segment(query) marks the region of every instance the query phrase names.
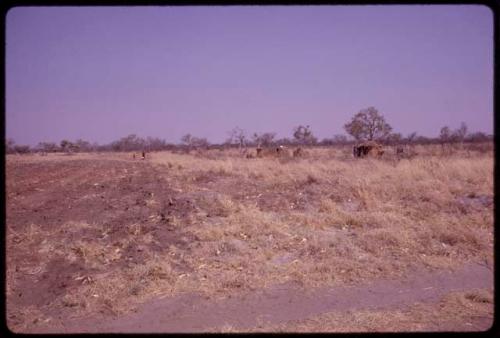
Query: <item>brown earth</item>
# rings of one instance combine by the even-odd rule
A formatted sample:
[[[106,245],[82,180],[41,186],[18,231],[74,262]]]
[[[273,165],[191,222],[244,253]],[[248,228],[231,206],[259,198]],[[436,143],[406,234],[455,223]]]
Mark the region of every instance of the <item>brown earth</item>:
[[[187,243],[196,240],[196,236],[174,228],[170,221],[171,217],[183,217],[193,208],[189,201],[178,197],[160,177],[152,166],[144,162],[104,159],[97,161],[74,160],[61,162],[25,163],[7,163],[7,238],[7,266],[12,278],[7,296],[9,319],[16,323],[16,309],[32,306],[51,309],[50,313],[54,315],[66,309],[52,306],[66,294],[79,287],[83,283],[74,277],[109,273],[123,269],[133,264],[143,264],[146,251],[162,252],[172,244],[183,250],[188,250]],[[40,253],[41,243],[48,242],[70,244],[78,240],[84,243],[98,241],[104,247],[120,249],[122,253],[119,259],[107,261],[105,257],[99,257],[102,264],[99,269],[90,267],[80,260],[70,261],[66,252],[71,250],[78,256],[85,255],[80,248],[71,246],[54,254],[41,269],[41,264],[45,257]],[[125,244],[123,240],[130,235],[130,228],[124,225],[140,223],[142,235],[151,234],[153,240],[147,244],[132,240]],[[42,237],[31,240],[24,235],[34,223],[45,234],[50,233],[50,237]],[[98,227],[84,227],[73,229],[63,226],[79,222],[102,225]],[[154,195],[160,202],[154,205],[147,205],[144,200]],[[100,311],[107,311],[103,305]],[[180,261],[179,270],[183,271]]]

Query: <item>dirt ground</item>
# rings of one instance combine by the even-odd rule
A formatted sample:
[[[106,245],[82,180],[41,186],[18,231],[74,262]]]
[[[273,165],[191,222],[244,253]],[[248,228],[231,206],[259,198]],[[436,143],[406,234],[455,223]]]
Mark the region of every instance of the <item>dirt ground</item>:
[[[7,323],[13,332],[244,332],[268,331],[315,332],[486,330],[491,326],[493,315],[493,289],[492,178],[462,178],[451,175],[447,176],[453,194],[415,196],[408,193],[402,197],[387,197],[383,204],[372,199],[370,194],[385,194],[349,175],[348,165],[372,172],[368,164],[387,171],[383,162],[339,162],[333,167],[319,160],[311,165],[310,160],[290,163],[269,159],[244,159],[228,156],[212,159],[201,156],[164,153],[152,154],[145,160],[133,159],[130,153],[100,154],[7,156],[6,165],[6,213]],[[443,170],[457,170],[455,161],[445,165],[423,162],[421,166],[433,166]],[[464,228],[447,228],[459,219],[468,223]],[[392,318],[385,328],[375,325],[379,318]],[[420,170],[402,172],[397,175],[423,175]],[[443,319],[428,321],[432,313]],[[432,229],[425,226],[429,221],[436,221]],[[420,320],[410,321],[416,314],[420,315]],[[392,179],[381,174],[377,179]],[[419,198],[417,207],[411,198]]]
[[[368,311],[372,315],[395,310],[404,311],[409,318],[403,318],[408,322],[418,306],[427,306],[426,312],[434,314],[434,318],[415,319],[406,331],[433,331],[442,329],[454,331],[483,331],[489,329],[493,323],[491,310],[492,294],[488,290],[493,286],[493,272],[487,267],[476,264],[469,264],[459,271],[431,273],[423,271],[416,271],[408,278],[401,280],[378,280],[366,285],[354,287],[321,288],[305,292],[299,286],[292,283],[274,286],[264,290],[243,293],[237,296],[218,301],[208,300],[197,294],[186,294],[168,299],[158,299],[147,304],[134,313],[120,317],[105,318],[93,316],[75,320],[67,318],[60,320],[55,324],[39,328],[37,332],[43,333],[108,332],[125,332],[148,333],[177,332],[181,333],[198,332],[293,332],[304,331],[325,332],[398,331],[394,323],[374,326],[363,327],[360,322],[347,324],[353,312]],[[466,300],[466,304],[452,304],[455,309],[460,308],[466,314],[459,317],[466,320],[457,323],[453,321],[442,321],[442,308],[448,306],[450,296],[461,296]],[[328,315],[336,317],[334,321],[328,319]],[[307,326],[307,322],[316,324]],[[319,325],[313,321],[321,321]]]

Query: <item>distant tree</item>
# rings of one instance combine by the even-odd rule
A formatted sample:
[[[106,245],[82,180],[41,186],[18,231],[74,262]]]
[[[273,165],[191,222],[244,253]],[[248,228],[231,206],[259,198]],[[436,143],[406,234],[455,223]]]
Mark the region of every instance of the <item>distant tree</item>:
[[[6,138],[5,148],[5,152],[8,154],[16,152],[14,150],[15,142],[12,138],[8,138],[7,140]]]
[[[74,144],[75,147],[78,151],[87,152],[91,150],[91,146],[89,142],[81,139],[77,139]]]
[[[294,143],[294,141],[288,138],[280,138],[282,139],[278,139],[274,141],[274,144],[285,145],[293,145]]]
[[[183,145],[187,146],[188,150],[190,150],[194,148],[207,148],[210,144],[206,138],[201,138],[195,137],[190,134],[185,134],[181,139],[181,143],[182,141]]]
[[[321,140],[322,141],[318,143],[321,145],[327,146],[336,145],[345,145],[350,143],[350,142],[347,136],[342,134],[336,134],[331,137],[333,138],[325,138]]]
[[[145,141],[145,146],[148,150],[153,151],[157,151],[165,149],[166,145],[166,144],[165,140],[158,138],[151,137],[147,137]]]
[[[210,143],[209,142],[206,138],[201,138],[196,137],[192,138],[192,145],[196,148],[198,149],[205,148],[205,149],[209,147]]]
[[[452,134],[450,128],[447,126],[445,126],[441,128],[439,137],[441,144],[447,143],[451,141],[451,136]]]
[[[256,145],[260,145],[266,147],[272,145],[276,136],[276,133],[272,132],[266,132],[264,133],[254,133],[252,137],[253,141]]]
[[[489,140],[489,136],[482,132],[476,132],[468,135],[467,134],[466,140],[469,142],[485,142]]]
[[[189,146],[191,145],[192,139],[192,135],[188,133],[188,134],[183,135],[181,138],[181,142],[186,145]]]
[[[350,122],[344,125],[344,128],[348,134],[353,136],[357,141],[376,140],[382,140],[392,131],[392,127],[386,122],[384,117],[373,107],[369,107],[360,111],[354,116]]]
[[[393,145],[401,144],[403,140],[402,134],[400,133],[391,133],[387,135],[384,140],[386,144]]]
[[[435,139],[419,135],[417,135],[413,141],[414,144],[428,144],[435,143]]]
[[[332,140],[335,145],[336,144],[340,145],[344,145],[348,143],[349,143],[348,137],[345,135],[341,134],[337,134],[332,137]]]
[[[334,144],[333,139],[331,138],[325,138],[321,139],[318,143],[318,145],[323,146],[330,146]]]
[[[145,141],[143,138],[139,137],[135,134],[130,134],[127,136],[123,137],[117,141],[112,142],[108,147],[115,151],[137,151],[144,150],[145,148]]]
[[[181,137],[181,143],[183,147],[181,147],[181,151],[182,150],[189,152],[192,148],[193,147],[192,142],[193,136],[189,133],[184,135]]]
[[[100,150],[102,146],[97,143],[98,142],[93,142],[90,146],[90,151],[100,151]]]
[[[228,132],[228,138],[226,141],[227,144],[237,144],[240,150],[245,146],[246,146],[247,141],[247,137],[246,132],[242,129],[238,127],[234,127],[231,131]]]
[[[411,132],[413,133],[408,134],[406,138],[405,137],[405,141],[409,144],[413,144],[414,143],[416,138],[417,138],[417,133],[415,132]]]
[[[25,154],[31,152],[30,146],[28,145],[14,145],[13,149],[15,153],[21,154]]]
[[[295,140],[298,144],[305,145],[309,145],[318,143],[316,138],[313,134],[311,129],[309,125],[305,126],[300,125],[296,127],[295,127],[293,131],[293,136]]]
[[[72,150],[73,146],[73,144],[69,141],[65,139],[60,142],[60,147],[63,152],[70,152]]]
[[[464,140],[467,134],[467,129],[468,131],[467,125],[463,122],[462,122],[459,128],[453,132],[452,137],[453,141],[463,143]]]
[[[49,153],[56,152],[60,149],[59,148],[56,143],[50,142],[39,142],[36,148],[41,151]]]

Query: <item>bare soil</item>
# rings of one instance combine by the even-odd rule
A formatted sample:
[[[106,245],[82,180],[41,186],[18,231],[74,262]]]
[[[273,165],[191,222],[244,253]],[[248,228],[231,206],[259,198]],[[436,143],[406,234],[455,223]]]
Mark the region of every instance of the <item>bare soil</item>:
[[[187,243],[196,240],[196,236],[173,227],[169,222],[172,216],[184,217],[192,208],[190,201],[177,197],[151,165],[140,161],[123,161],[104,158],[98,161],[74,160],[7,164],[7,235],[9,239],[7,247],[7,265],[12,278],[7,297],[10,318],[14,324],[18,317],[15,310],[25,307],[50,308],[50,315],[64,313],[67,308],[50,306],[81,285],[82,281],[74,278],[80,276],[90,276],[125,269],[131,265],[144,263],[146,251],[162,252],[172,244],[183,250],[188,250]],[[67,251],[75,251],[78,256],[83,254],[69,244],[66,251],[55,252],[48,262],[41,263],[46,257],[40,254],[41,244],[49,241],[53,243],[70,244],[77,240],[84,242],[96,242],[105,247],[115,247],[123,252],[119,259],[109,261],[102,257],[102,267],[93,269],[81,260],[72,261],[68,260]],[[130,235],[127,224],[140,223],[142,235],[151,234],[154,240],[145,245],[139,241],[127,241],[125,247],[122,240]],[[50,233],[50,237],[43,237],[30,241],[25,235],[29,226],[35,224],[45,234]],[[68,229],[63,225],[80,222],[102,225],[99,227],[85,227],[78,229]],[[154,195],[160,202],[154,205],[146,205],[145,200]],[[105,304],[98,311],[107,312]],[[152,220],[151,215],[158,216]],[[179,271],[184,271],[180,265]]]
[[[396,309],[404,309],[415,303],[436,303],[445,295],[451,292],[464,291],[474,289],[491,289],[493,285],[493,274],[490,267],[474,263],[470,263],[458,271],[445,271],[430,273],[426,271],[415,271],[413,275],[403,280],[378,280],[366,285],[351,287],[324,288],[315,290],[305,290],[294,284],[276,285],[268,289],[244,294],[218,301],[209,300],[197,294],[186,294],[168,299],[157,299],[144,305],[134,313],[124,316],[96,316],[74,319],[62,318],[54,325],[38,328],[36,333],[87,333],[91,332],[152,333],[185,333],[219,331],[229,326],[234,331],[250,331],[255,328],[272,327],[277,324],[302,320],[306,318],[328,312],[366,309],[374,311]],[[478,316],[469,327],[461,323],[436,328],[435,323],[429,323],[428,330],[461,331],[481,331],[488,330],[494,322],[492,316]]]

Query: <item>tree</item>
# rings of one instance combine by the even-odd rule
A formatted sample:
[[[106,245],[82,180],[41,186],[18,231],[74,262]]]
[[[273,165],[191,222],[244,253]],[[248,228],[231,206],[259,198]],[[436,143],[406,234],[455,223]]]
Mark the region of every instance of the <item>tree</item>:
[[[272,132],[264,132],[266,133],[257,134],[259,133],[254,133],[252,137],[255,144],[266,147],[272,145],[276,136],[276,133]]]
[[[186,146],[187,146],[189,151],[193,148],[207,148],[210,144],[206,138],[201,138],[195,137],[190,134],[186,134],[181,138],[181,142]]]
[[[208,140],[206,138],[202,138],[194,137],[192,139],[192,146],[196,148],[208,148],[210,144]]]
[[[384,138],[392,131],[392,127],[386,122],[384,117],[373,107],[369,107],[360,111],[352,118],[351,122],[344,125],[344,128],[348,134],[352,135],[357,141],[376,140],[380,140]]]
[[[294,143],[295,142],[288,138],[280,138],[282,139],[278,139],[274,141],[274,144],[285,145],[293,145]]]
[[[453,133],[452,138],[454,141],[463,142],[467,134],[467,125],[463,122],[462,122],[459,129],[455,130]]]
[[[145,145],[148,150],[152,151],[156,151],[161,150],[165,148],[166,144],[165,140],[159,138],[151,137],[148,136],[145,141]]]
[[[72,150],[72,146],[73,146],[71,142],[65,139],[60,142],[60,146],[62,150],[62,151],[66,152],[70,152]]]
[[[467,135],[467,141],[472,142],[484,142],[489,140],[488,136],[485,133],[481,132],[477,132]]]
[[[57,152],[58,148],[57,144],[52,142],[39,142],[37,146],[37,149],[41,150],[41,151],[49,153],[50,152]]]
[[[349,140],[347,136],[342,134],[336,134],[331,137],[333,138],[325,138],[321,140],[320,145],[330,146],[333,145],[345,145],[349,144]]]
[[[184,135],[181,137],[181,142],[183,145],[184,146],[182,150],[188,152],[192,149],[193,145],[193,136],[189,133]]]
[[[181,142],[186,145],[190,145],[191,143],[192,135],[188,133],[188,134],[183,135],[181,138]]]
[[[97,142],[93,142],[90,146],[90,151],[100,151],[98,150],[102,149],[103,146],[99,145]]]
[[[238,127],[236,127],[228,132],[229,136],[225,143],[232,144],[238,144],[238,146],[240,150],[246,145],[247,141],[247,139],[246,132],[242,129]]]
[[[309,145],[317,143],[317,139],[314,136],[311,130],[309,124],[305,127],[301,125],[298,126],[293,129],[293,136],[297,143],[304,145]]]
[[[146,142],[143,138],[139,137],[135,134],[129,134],[129,135],[111,143],[110,148],[115,151],[135,151],[142,150],[145,148]]]
[[[406,138],[406,142],[410,143],[408,144],[413,144],[415,141],[417,137],[417,133],[415,132],[413,132],[409,134],[408,135]]]
[[[389,133],[385,138],[385,142],[388,144],[392,145],[396,145],[402,143],[403,138],[401,133]]]
[[[414,144],[431,144],[435,142],[435,139],[427,137],[421,135],[417,135],[413,141]]]
[[[74,144],[76,148],[80,151],[86,152],[90,151],[91,147],[90,143],[87,141],[81,140],[83,139],[77,139]]]
[[[342,134],[337,134],[333,136],[332,140],[334,144],[344,145],[348,143],[349,142],[347,136]]]
[[[451,132],[449,127],[447,126],[445,126],[441,128],[440,133],[439,139],[442,144],[449,142],[451,139]]]
[[[6,141],[5,146],[5,152],[8,153],[14,153],[14,150],[15,142],[12,138],[8,138]]]
[[[21,154],[29,153],[31,150],[29,145],[14,145],[14,152]]]

